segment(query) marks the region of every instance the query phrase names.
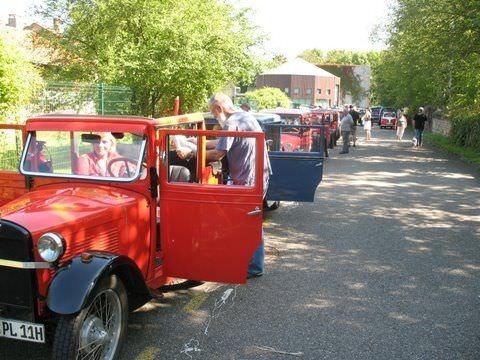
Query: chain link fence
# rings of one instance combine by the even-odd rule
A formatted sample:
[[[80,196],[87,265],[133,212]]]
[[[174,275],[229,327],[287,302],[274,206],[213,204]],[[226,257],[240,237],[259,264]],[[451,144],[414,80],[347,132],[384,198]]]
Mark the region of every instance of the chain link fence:
[[[108,85],[103,83],[97,84],[82,84],[67,82],[48,82],[45,88],[32,103],[32,107],[31,112],[40,114],[57,113],[87,114],[104,115],[129,115],[132,111],[132,91],[128,87]]]

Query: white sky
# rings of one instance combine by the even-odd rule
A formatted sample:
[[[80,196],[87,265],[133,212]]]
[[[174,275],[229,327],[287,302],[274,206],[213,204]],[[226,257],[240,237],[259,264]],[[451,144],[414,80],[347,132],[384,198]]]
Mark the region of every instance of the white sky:
[[[269,38],[266,44],[266,52],[272,54],[282,54],[290,58],[294,57],[304,50],[316,48],[323,50],[339,49],[354,50],[369,50],[382,48],[380,44],[372,44],[369,39],[373,27],[384,20],[387,16],[388,6],[393,0],[228,0],[239,6],[246,6],[254,9],[255,13],[253,20]],[[42,0],[0,0],[0,24],[7,24],[8,14],[14,13],[18,15],[20,26],[28,24],[32,21],[28,16],[28,12],[32,5],[42,3]]]
[[[256,11],[255,21],[271,39],[267,43],[267,50],[274,53],[282,54],[290,58],[295,56],[305,50],[317,48],[323,50],[340,49],[362,51],[382,48],[380,44],[372,44],[368,38],[375,25],[385,21],[388,13],[388,6],[393,0],[290,0],[286,1],[278,0],[231,0],[232,2],[247,6]]]

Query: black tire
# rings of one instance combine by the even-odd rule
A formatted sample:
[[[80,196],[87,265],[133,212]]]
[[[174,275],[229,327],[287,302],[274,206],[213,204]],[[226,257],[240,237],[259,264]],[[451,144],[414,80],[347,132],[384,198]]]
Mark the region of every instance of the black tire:
[[[119,277],[114,275],[101,280],[93,291],[91,304],[74,315],[60,315],[55,334],[53,346],[53,360],[65,360],[87,358],[111,360],[118,358],[123,340],[126,334],[128,319],[128,300],[125,288]],[[103,313],[104,307],[99,307],[100,303],[104,304],[111,300],[110,306],[104,315]],[[91,345],[101,343],[100,339],[102,335],[106,338],[110,337],[110,340],[106,339],[104,344],[99,347]],[[106,326],[107,315],[110,323]],[[81,347],[86,349],[86,353],[80,350]],[[117,334],[112,337],[112,333]]]
[[[263,203],[263,207],[265,211],[272,211],[278,209],[280,205],[280,201],[269,201],[264,199]]]

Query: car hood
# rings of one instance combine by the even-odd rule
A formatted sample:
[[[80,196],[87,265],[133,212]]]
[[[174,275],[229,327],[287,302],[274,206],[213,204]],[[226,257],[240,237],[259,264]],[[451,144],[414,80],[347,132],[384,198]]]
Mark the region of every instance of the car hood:
[[[63,188],[47,187],[42,187],[27,193],[16,199],[0,207],[0,219],[11,221],[29,230],[35,236],[36,232],[57,231],[67,226],[71,232],[91,225],[114,220],[124,217],[125,209],[128,204],[135,201],[135,197],[127,191],[98,186],[72,186]]]

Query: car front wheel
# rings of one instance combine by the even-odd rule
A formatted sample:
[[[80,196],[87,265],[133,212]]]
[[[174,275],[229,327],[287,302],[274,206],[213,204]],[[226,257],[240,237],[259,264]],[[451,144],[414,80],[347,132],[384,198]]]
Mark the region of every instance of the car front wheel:
[[[55,335],[53,347],[53,360],[86,359],[112,360],[117,358],[120,350],[120,346],[125,336],[128,318],[128,301],[125,288],[120,279],[113,275],[100,281],[93,294],[93,299],[90,305],[75,315],[60,315]]]

